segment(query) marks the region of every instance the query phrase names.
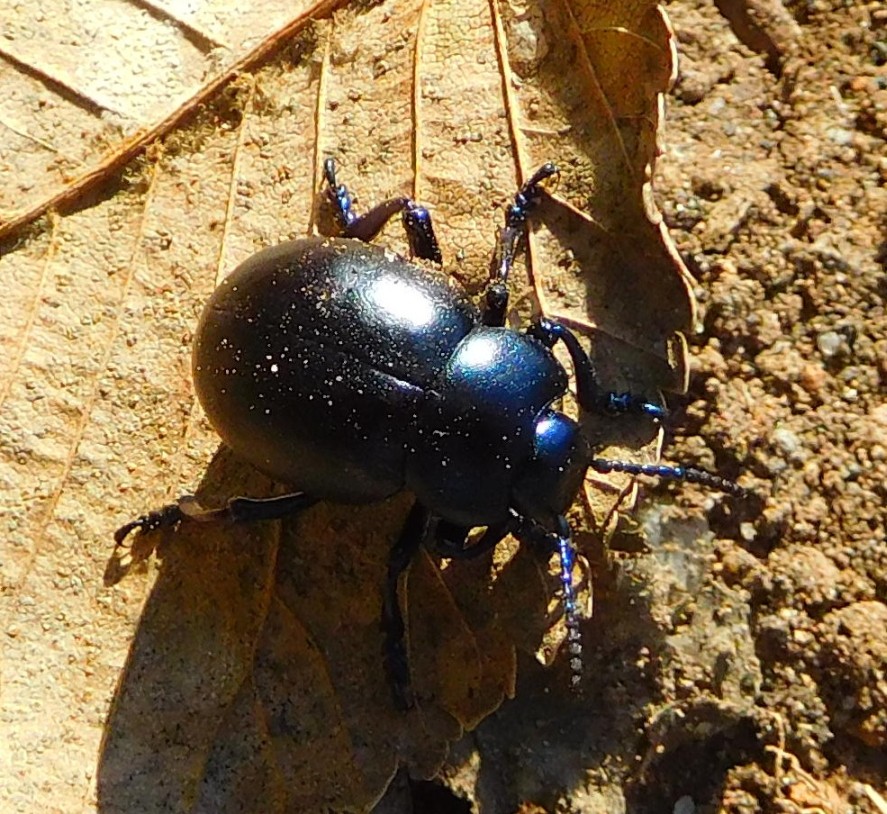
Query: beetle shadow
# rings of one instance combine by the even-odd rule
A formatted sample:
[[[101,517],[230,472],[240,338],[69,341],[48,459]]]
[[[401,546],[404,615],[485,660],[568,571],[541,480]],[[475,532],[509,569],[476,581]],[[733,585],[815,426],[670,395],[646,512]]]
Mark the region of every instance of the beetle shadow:
[[[404,520],[403,498],[367,507],[319,505],[283,522],[184,524],[161,539],[154,552],[163,560],[143,611],[112,702],[100,752],[97,789],[100,811],[318,810],[368,807],[386,786],[396,766],[395,756],[404,716],[393,707],[381,664],[380,593],[391,535]],[[271,496],[280,488],[222,447],[212,460],[196,494],[205,507],[221,506],[234,495]],[[434,716],[428,713],[425,727],[411,743],[410,758],[427,771],[443,759],[447,741],[459,735],[448,717],[434,730]]]
[[[133,538],[135,549],[112,555],[105,573],[106,584],[129,574],[144,573],[151,553],[161,560],[159,572],[147,598],[114,694],[101,745],[97,785],[99,811],[180,811],[184,800],[193,800],[209,742],[245,678],[248,648],[256,637],[265,611],[257,599],[273,573],[274,541],[255,527],[225,527],[228,546],[216,527],[185,523],[177,529]],[[233,456],[224,447],[215,454],[196,492],[205,505],[221,505],[232,494],[269,494],[271,485],[268,479],[231,461]]]
[[[678,691],[669,681],[693,675],[695,656],[705,665],[710,659],[680,652],[649,599],[647,576],[627,581],[612,571],[597,581],[594,618],[583,626],[583,680],[581,693],[570,692],[568,661],[562,654],[552,670],[526,656],[519,662],[517,695],[453,748],[449,762],[455,767],[477,765],[474,795],[482,811],[514,811],[536,806],[545,811],[560,810],[566,800],[583,800],[590,810],[671,812],[676,800],[691,790],[695,796],[714,791],[726,781],[727,773],[751,755],[760,753],[757,713],[751,694],[738,703],[729,691],[724,693],[697,676],[691,690]]]
[[[756,659],[748,599],[742,590],[729,589],[711,572],[711,547],[696,548],[705,520],[663,522],[657,542],[651,542],[645,556],[609,558],[610,566],[596,569],[593,616],[583,624],[583,679],[581,696],[569,693],[568,660],[562,652],[552,672],[527,659],[520,665],[517,697],[480,725],[476,737],[460,745],[453,762],[479,758],[476,795],[496,811],[516,810],[531,801],[547,811],[563,807],[562,795],[597,801],[594,810],[670,812],[676,800],[690,792],[697,799],[709,799],[735,768],[763,754],[758,691],[762,679]]]
[[[140,619],[111,706],[101,747],[97,786],[99,811],[319,810],[368,807],[391,780],[402,717],[391,703],[381,664],[380,593],[392,528],[403,522],[402,499],[367,507],[319,505],[283,522],[184,524],[161,539],[154,553],[163,559]],[[212,460],[196,494],[202,505],[215,508],[234,495],[271,496],[280,488],[222,447]],[[447,718],[443,737],[428,716],[431,735],[417,737],[411,757],[420,765],[435,766],[442,760],[447,740],[458,735]],[[354,539],[360,528],[370,529],[363,539]],[[374,536],[385,545],[363,545]],[[327,536],[318,541],[318,526]],[[354,557],[341,553],[351,546]]]
[[[677,259],[664,248],[658,230],[646,221],[642,233],[611,234],[589,220],[587,215],[547,193],[542,193],[537,221],[545,227],[535,232],[542,256],[557,267],[556,288],[545,293],[558,315],[588,326],[581,332],[592,340],[591,358],[604,388],[652,395],[659,390],[680,392],[686,389],[687,375],[684,345],[675,335],[692,327],[693,312],[687,280],[680,273]]]
[[[432,776],[445,758],[449,743],[461,736],[463,722],[481,718],[502,699],[501,682],[512,680],[513,652],[504,646],[483,655],[484,665],[493,668],[493,685],[471,681],[473,653],[484,651],[483,630],[464,636],[471,623],[459,602],[485,595],[485,585],[466,579],[467,595],[447,590],[436,566],[426,557],[410,571],[410,626],[433,633],[417,653],[409,643],[415,688],[434,701],[406,713],[395,708],[382,664],[381,599],[390,548],[404,521],[411,496],[404,493],[370,507],[318,504],[290,521],[236,525],[185,523],[160,539],[155,552],[161,561],[158,576],[147,599],[115,692],[102,741],[98,774],[98,800],[100,811],[241,810],[272,810],[274,801],[285,800],[284,810],[368,809],[388,784],[399,759],[421,776]],[[224,447],[213,459],[196,493],[203,506],[221,506],[231,495],[273,495],[274,483],[240,462]],[[458,564],[447,571],[470,577],[481,577]],[[466,689],[479,691],[459,702]]]

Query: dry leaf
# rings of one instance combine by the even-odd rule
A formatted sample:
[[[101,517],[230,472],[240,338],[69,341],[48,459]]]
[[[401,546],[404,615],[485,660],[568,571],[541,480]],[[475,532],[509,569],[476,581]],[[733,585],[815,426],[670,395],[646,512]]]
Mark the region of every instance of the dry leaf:
[[[38,14],[26,3],[3,8],[0,81],[5,93],[0,110],[0,235],[7,235],[49,208],[77,202],[77,196],[179,122],[200,98],[204,98],[301,29],[310,18],[327,14],[345,0],[268,0],[259,6],[222,4],[148,4],[125,0],[106,4],[92,0],[68,9],[46,7]]]
[[[449,270],[473,291],[482,287],[502,206],[536,166],[553,159],[563,168],[559,187],[540,213],[528,253],[532,287],[515,271],[515,302],[522,317],[539,310],[563,317],[587,334],[606,383],[648,392],[682,385],[685,361],[673,335],[693,318],[683,273],[651,205],[648,186],[659,120],[658,97],[672,76],[671,37],[653,2],[450,3],[415,0],[349,8],[299,31],[262,66],[254,65],[116,179],[79,197],[74,211],[48,217],[29,231],[7,229],[0,266],[8,290],[0,309],[2,422],[0,456],[7,619],[3,685],[8,766],[16,756],[17,797],[44,809],[76,810],[93,793],[104,810],[306,811],[367,809],[379,798],[400,762],[424,777],[436,772],[451,741],[492,711],[514,690],[515,648],[534,649],[548,622],[549,578],[531,551],[503,548],[494,562],[438,564],[423,554],[406,579],[411,667],[421,704],[408,715],[393,710],[381,665],[378,619],[387,549],[404,519],[408,495],[368,508],[317,507],[295,521],[244,528],[182,528],[111,591],[101,587],[114,527],[195,487],[208,505],[234,494],[269,495],[273,485],[223,453],[205,470],[217,441],[192,400],[189,341],[201,306],[220,278],[256,249],[314,228],[320,161],[333,154],[361,209],[394,193],[408,193],[432,206]],[[32,138],[52,143],[79,177],[102,160],[60,129],[57,144],[28,124],[12,149],[16,180],[7,211],[36,212],[58,189],[44,181],[26,195],[27,177],[45,178]],[[147,127],[198,87],[190,73],[159,107],[130,108],[126,134]],[[656,454],[656,431],[626,424],[623,439],[633,454]],[[620,497],[618,483],[594,496],[594,522],[602,526]],[[75,89],[84,95],[135,83],[101,73]],[[17,96],[31,100],[58,89],[43,78],[39,93],[24,83]],[[405,252],[397,223],[379,239]],[[274,44],[281,35],[270,13],[262,36]],[[236,40],[235,34],[203,31],[209,42]],[[74,113],[59,113],[69,133],[78,127]],[[109,132],[97,131],[85,141],[111,144]],[[100,733],[104,732],[98,775],[92,768]],[[613,440],[609,421],[595,430]]]

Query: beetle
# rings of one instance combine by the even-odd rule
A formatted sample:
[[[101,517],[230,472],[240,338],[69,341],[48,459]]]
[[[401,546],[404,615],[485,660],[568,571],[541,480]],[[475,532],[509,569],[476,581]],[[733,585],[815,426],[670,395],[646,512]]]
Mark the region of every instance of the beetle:
[[[499,231],[489,281],[478,307],[449,276],[370,243],[388,221],[400,212],[413,257],[440,265],[441,254],[428,210],[406,197],[388,199],[362,215],[356,214],[348,188],[338,183],[333,159],[324,163],[326,200],[333,208],[342,236],[301,238],[267,248],[247,259],[222,282],[206,304],[195,335],[192,369],[196,392],[212,426],[237,456],[298,492],[266,499],[233,498],[222,508],[206,509],[189,496],[126,524],[115,533],[118,546],[134,531],[149,532],[185,521],[247,521],[273,519],[297,513],[319,500],[370,504],[407,488],[417,497],[389,556],[383,603],[384,661],[396,704],[405,709],[413,705],[397,582],[422,544],[442,557],[471,558],[488,551],[509,534],[558,551],[572,685],[580,682],[581,646],[572,580],[574,553],[565,513],[579,492],[587,470],[676,478],[741,495],[741,487],[706,470],[606,460],[594,457],[577,422],[554,407],[568,389],[568,374],[551,350],[560,341],[570,356],[580,410],[600,414],[640,414],[659,421],[666,414],[661,406],[642,397],[603,390],[575,334],[557,321],[539,317],[523,333],[506,327],[509,275],[530,215],[542,195],[543,183],[558,172],[554,164],[544,164],[516,192]]]

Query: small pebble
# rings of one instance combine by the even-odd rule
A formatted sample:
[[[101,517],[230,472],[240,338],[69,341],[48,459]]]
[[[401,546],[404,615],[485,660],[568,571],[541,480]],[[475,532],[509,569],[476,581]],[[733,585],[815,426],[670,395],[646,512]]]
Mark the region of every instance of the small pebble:
[[[798,438],[797,434],[785,428],[776,428],[773,432],[771,437],[778,447],[788,456],[792,456],[797,452],[801,445],[800,439]]]
[[[821,354],[827,359],[832,358],[846,348],[846,339],[840,334],[834,331],[827,331],[817,336],[817,346]]]

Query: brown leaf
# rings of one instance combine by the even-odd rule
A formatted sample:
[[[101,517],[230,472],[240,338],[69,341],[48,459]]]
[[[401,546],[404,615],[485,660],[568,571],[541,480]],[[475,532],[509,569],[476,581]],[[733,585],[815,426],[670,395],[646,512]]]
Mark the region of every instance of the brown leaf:
[[[248,67],[252,67],[306,26],[310,18],[322,16],[346,0],[269,0],[259,8],[225,6],[222,13],[210,6],[183,9],[129,0],[97,12],[85,5],[75,13],[49,9],[37,16],[29,7],[17,5],[4,11],[4,41],[0,49],[0,78],[6,103],[0,121],[6,148],[0,170],[0,237],[4,237],[48,211],[70,205],[183,120],[204,101]]]
[[[493,562],[439,564],[423,554],[405,579],[411,669],[421,704],[409,715],[395,711],[380,663],[379,607],[388,548],[404,519],[408,496],[367,508],[317,507],[295,521],[248,528],[184,528],[161,545],[162,568],[137,557],[124,580],[109,593],[100,586],[115,526],[194,487],[218,442],[193,402],[189,345],[199,309],[219,279],[255,249],[313,229],[321,161],[333,154],[361,209],[394,193],[408,193],[432,206],[449,270],[474,291],[483,284],[502,206],[534,168],[550,159],[561,165],[560,186],[538,217],[530,247],[533,287],[516,268],[514,304],[523,318],[542,309],[587,331],[605,382],[649,392],[682,384],[684,361],[672,335],[693,317],[681,268],[650,204],[648,181],[658,125],[658,98],[671,76],[670,36],[654,3],[554,3],[520,9],[498,2],[431,3],[415,0],[349,8],[299,34],[261,67],[253,67],[103,188],[78,199],[76,211],[47,218],[29,233],[11,231],[0,260],[7,291],[0,306],[0,397],[3,401],[0,464],[3,495],[4,585],[14,600],[3,682],[4,708],[16,710],[10,745],[35,757],[20,777],[40,808],[61,804],[40,785],[49,768],[82,799],[83,767],[91,766],[99,732],[106,727],[96,792],[102,808],[125,810],[367,810],[382,793],[399,762],[425,777],[435,773],[451,741],[493,711],[514,688],[515,648],[534,649],[549,621],[545,612],[553,581],[530,551],[503,547]],[[269,495],[273,485],[223,455],[207,471],[198,495],[212,506],[234,494]],[[24,179],[45,174],[29,159],[15,164],[14,211],[36,212],[59,193],[41,180],[32,197]],[[655,456],[656,434],[628,424],[623,438],[632,455]],[[595,498],[593,525],[602,526],[621,496],[619,481]],[[379,240],[406,252],[401,230],[393,223]],[[76,178],[96,167],[94,154],[75,155]],[[110,718],[104,722],[106,702],[123,666]],[[133,149],[129,140],[103,166],[112,167]],[[612,442],[615,428],[607,421],[595,430]]]

